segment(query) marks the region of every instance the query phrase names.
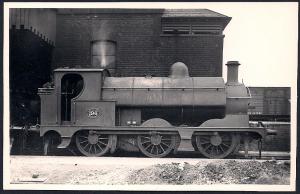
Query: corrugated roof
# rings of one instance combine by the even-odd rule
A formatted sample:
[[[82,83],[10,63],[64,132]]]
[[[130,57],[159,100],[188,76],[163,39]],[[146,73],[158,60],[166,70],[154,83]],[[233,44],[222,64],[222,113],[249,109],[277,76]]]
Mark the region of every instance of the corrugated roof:
[[[208,9],[165,9],[163,13],[162,17],[219,17],[223,18],[225,17],[227,18],[228,16],[218,13]]]

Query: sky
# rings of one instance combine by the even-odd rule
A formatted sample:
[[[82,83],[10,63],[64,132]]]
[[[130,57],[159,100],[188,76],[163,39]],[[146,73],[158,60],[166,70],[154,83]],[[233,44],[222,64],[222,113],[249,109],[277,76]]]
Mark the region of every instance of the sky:
[[[298,49],[298,29],[297,10],[298,8],[296,3],[239,3],[224,7],[220,5],[210,7],[214,10],[233,18],[224,31],[225,36],[224,41],[224,46],[223,61],[233,60],[237,60],[242,64],[240,67],[240,81],[242,78],[244,83],[250,86],[290,86],[296,82],[298,59],[297,61]],[[226,68],[223,68],[223,75],[226,75]]]

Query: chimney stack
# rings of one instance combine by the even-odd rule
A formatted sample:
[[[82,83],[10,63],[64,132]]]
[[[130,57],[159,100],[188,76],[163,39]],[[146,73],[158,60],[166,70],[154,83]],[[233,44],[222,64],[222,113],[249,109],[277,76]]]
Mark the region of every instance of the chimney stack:
[[[237,61],[228,61],[226,65],[227,65],[227,83],[238,83],[238,66],[241,64]]]

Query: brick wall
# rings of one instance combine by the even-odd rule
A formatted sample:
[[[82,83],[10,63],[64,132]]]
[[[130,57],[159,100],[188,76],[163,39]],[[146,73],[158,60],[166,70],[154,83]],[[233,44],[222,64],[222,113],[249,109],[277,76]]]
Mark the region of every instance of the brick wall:
[[[175,61],[179,61],[183,62],[188,66],[189,70],[190,76],[222,76],[222,56],[223,40],[223,36],[201,36],[181,36],[177,37],[173,36],[161,36],[161,46],[159,50],[161,57],[159,62],[162,68],[164,65],[164,70],[168,72],[170,67]]]
[[[191,76],[222,76],[222,59],[223,39],[223,35],[203,35],[187,36],[161,35],[161,15],[148,13],[141,14],[119,14],[115,13],[113,14],[104,13],[100,14],[57,14],[57,38],[55,51],[53,61],[53,68],[68,66],[79,66],[86,67],[91,64],[90,49],[90,41],[103,39],[116,41],[116,76],[142,76],[149,74],[156,76],[167,76],[169,73],[169,68],[175,61],[181,61],[188,65]]]

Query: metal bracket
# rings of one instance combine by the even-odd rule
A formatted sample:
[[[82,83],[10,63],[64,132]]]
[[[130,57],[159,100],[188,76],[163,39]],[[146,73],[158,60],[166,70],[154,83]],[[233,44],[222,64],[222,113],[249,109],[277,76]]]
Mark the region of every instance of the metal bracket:
[[[50,143],[50,139],[51,138],[47,137],[44,139],[43,152],[43,153],[45,156],[48,155],[50,150],[49,149]]]
[[[71,138],[69,137],[62,137],[61,139],[61,143],[56,147],[59,148],[67,148],[69,145],[71,141]]]
[[[249,137],[247,133],[246,136],[244,138],[244,144],[245,154],[245,158],[248,158],[249,156],[248,151],[249,153]]]
[[[116,135],[112,135],[112,137],[110,149],[110,153],[112,154],[116,151],[117,143],[117,136]]]
[[[259,155],[260,160],[261,158],[262,153],[261,155],[262,152],[262,140],[261,137],[258,141],[258,145]]]
[[[192,144],[192,136],[194,132],[193,130],[186,129],[184,130],[179,130],[179,134],[181,138],[181,139],[178,149],[175,151],[179,150],[177,151],[194,151],[194,148]]]

